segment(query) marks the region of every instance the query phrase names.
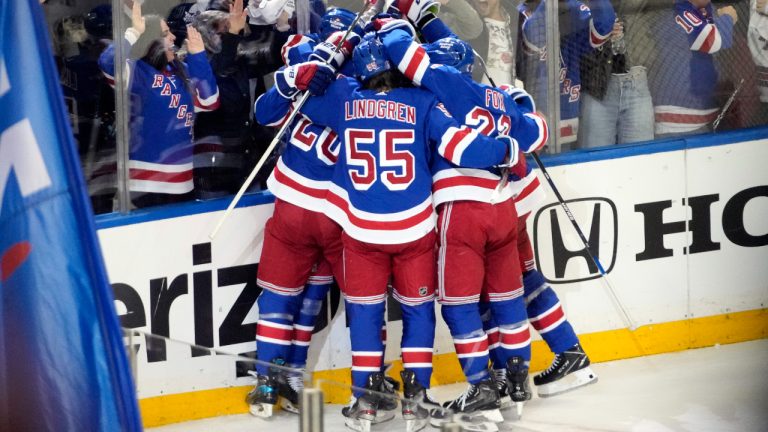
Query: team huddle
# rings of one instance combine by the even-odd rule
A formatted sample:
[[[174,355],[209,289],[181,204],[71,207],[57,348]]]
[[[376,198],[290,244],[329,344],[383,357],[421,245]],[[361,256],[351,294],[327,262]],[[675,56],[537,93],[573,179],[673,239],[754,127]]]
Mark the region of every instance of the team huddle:
[[[256,388],[246,397],[253,414],[267,417],[281,398],[285,409],[296,412],[304,378],[269,363],[304,371],[312,333],[322,302],[335,278],[343,293],[351,340],[353,398],[342,411],[348,428],[363,431],[394,417],[397,401],[380,395],[402,391],[405,400],[400,406],[409,432],[452,420],[447,412],[457,413],[480,430],[493,430],[503,419],[500,410],[517,405],[519,416],[523,403],[532,397],[527,370],[531,354],[530,325],[539,332],[556,356],[551,367],[533,379],[540,396],[550,396],[597,380],[555,293],[535,266],[531,244],[526,231],[526,217],[544,196],[523,155],[541,149],[547,141],[547,125],[525,90],[506,85],[490,86],[472,81],[473,51],[436,16],[437,1],[396,0],[385,14],[375,15],[363,29],[353,12],[337,8],[325,13],[318,34],[292,36],[281,51],[286,66],[275,73],[275,86],[256,101],[255,116],[262,125],[279,126],[290,120],[286,146],[267,183],[276,198],[273,216],[266,225],[257,283],[263,289],[258,301]],[[459,362],[470,386],[457,399],[440,404],[429,394],[436,320],[435,300],[450,331]],[[389,287],[402,310],[401,383],[384,375],[385,304]],[[301,105],[298,96],[304,90],[314,95]]]

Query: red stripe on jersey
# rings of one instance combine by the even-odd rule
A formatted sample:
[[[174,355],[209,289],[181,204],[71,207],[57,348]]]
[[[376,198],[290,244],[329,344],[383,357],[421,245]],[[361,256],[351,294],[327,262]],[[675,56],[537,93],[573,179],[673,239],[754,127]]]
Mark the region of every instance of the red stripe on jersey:
[[[299,329],[294,327],[293,334],[293,340],[295,340],[301,342],[310,342],[312,337],[312,332],[311,330],[307,330]]]
[[[537,112],[535,113],[529,113],[525,115],[536,116],[542,123],[542,127],[540,130],[540,140],[535,141],[528,150],[530,152],[537,150],[547,143],[549,131],[548,133],[548,125],[545,119]]]
[[[175,172],[169,173],[158,171],[135,168],[130,168],[130,178],[134,180],[148,180],[172,183],[181,183],[193,180],[192,179],[192,170],[189,170],[181,172]]]
[[[717,116],[717,111],[709,114],[689,114],[667,113],[656,113],[655,118],[656,122],[674,123],[683,124],[704,124],[715,120]]]
[[[515,197],[515,200],[518,201],[522,200],[529,196],[534,190],[540,186],[540,183],[538,178],[536,177],[530,184],[525,187],[517,197]]]
[[[594,31],[590,31],[591,42],[593,46],[598,47],[605,43],[608,38],[610,34],[604,36],[599,34]]]
[[[514,333],[506,333],[503,331],[500,332],[500,342],[505,345],[517,345],[522,344],[530,340],[530,331],[528,326],[525,326],[524,330]]]
[[[454,152],[457,146],[467,135],[471,133],[470,129],[466,127],[462,127],[458,132],[454,133],[453,137],[450,140],[445,149],[444,156],[445,158],[454,163],[459,161],[454,161]]]
[[[258,337],[259,336],[290,342],[293,337],[293,329],[287,329],[272,327],[260,321],[257,325],[257,329],[256,333]]]
[[[411,80],[413,80],[418,69],[425,57],[426,53],[424,49],[420,46],[416,45],[416,48],[413,54],[409,60],[404,75]]]
[[[218,96],[216,99],[213,103],[209,104],[206,105],[202,103],[199,98],[195,96],[193,99],[194,99],[194,106],[202,110],[209,111],[213,111],[219,108],[220,104],[220,99]]]
[[[327,190],[314,188],[301,184],[291,178],[280,170],[278,165],[276,165],[273,172],[276,180],[280,183],[311,197],[321,199],[326,197]]]
[[[499,332],[497,328],[493,330],[486,333],[488,341],[488,346],[493,345],[499,342]]]
[[[369,367],[380,368],[382,364],[382,355],[359,355],[353,354],[352,361],[352,367]]]
[[[412,352],[402,351],[402,360],[404,364],[413,363],[432,363],[432,358],[433,354],[432,351],[416,352]]]
[[[530,322],[536,330],[544,329],[548,327],[564,317],[564,312],[561,306],[559,304],[555,309],[550,312],[530,320]]]
[[[298,45],[302,40],[304,36],[299,34],[294,34],[296,35],[290,36],[288,40],[283,46],[281,50],[281,56],[285,65],[288,65],[288,60],[287,55],[289,50],[294,46]]]
[[[706,37],[699,50],[704,53],[709,53],[715,41],[716,35],[717,30],[715,26],[708,26],[707,30],[709,32]]]
[[[373,230],[391,230],[393,231],[411,228],[417,225],[431,217],[433,210],[432,206],[429,206],[419,213],[415,215],[405,219],[397,221],[374,221],[361,218],[352,214],[349,208],[349,203],[342,198],[330,191],[329,191],[326,198],[329,202],[344,211],[352,224],[359,228]]]
[[[441,179],[433,183],[433,192],[447,188],[461,186],[472,186],[490,189],[495,189],[498,184],[498,180],[489,179],[466,176],[459,176],[455,177],[450,177]]]
[[[470,342],[462,342],[459,340],[454,339],[454,343],[455,349],[457,355],[483,352],[488,350],[488,340],[486,336],[481,339],[476,341]]]

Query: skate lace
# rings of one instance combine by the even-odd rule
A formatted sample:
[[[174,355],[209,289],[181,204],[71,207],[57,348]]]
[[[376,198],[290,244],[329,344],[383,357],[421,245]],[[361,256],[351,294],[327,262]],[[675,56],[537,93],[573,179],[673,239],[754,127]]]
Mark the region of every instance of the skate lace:
[[[304,380],[302,375],[296,374],[294,375],[289,375],[287,378],[287,382],[290,387],[294,390],[298,392],[300,392],[304,387]]]
[[[557,354],[554,359],[553,362],[545,371],[541,373],[542,376],[546,376],[550,374],[556,370],[560,367],[563,361],[564,357],[562,354]]]
[[[470,384],[468,388],[455,400],[455,402],[462,410],[465,406],[468,398],[471,397],[476,390],[476,386],[472,384]]]

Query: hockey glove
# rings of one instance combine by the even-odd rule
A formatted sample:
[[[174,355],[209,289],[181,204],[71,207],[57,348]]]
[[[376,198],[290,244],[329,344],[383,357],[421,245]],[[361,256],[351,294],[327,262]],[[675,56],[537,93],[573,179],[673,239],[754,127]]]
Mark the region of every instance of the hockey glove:
[[[519,107],[534,113],[536,109],[535,103],[531,95],[524,90],[507,84],[499,85],[499,88],[509,95],[516,103]]]
[[[299,91],[308,90],[311,94],[316,95],[323,94],[334,78],[335,73],[332,67],[323,63],[316,61],[309,61],[293,66],[285,67],[275,73],[275,85],[279,94],[285,98],[292,99]]]
[[[515,166],[510,169],[509,173],[515,175],[519,179],[524,178],[527,174],[527,162],[524,155],[521,150],[518,154],[518,162]]]
[[[513,138],[509,136],[505,135],[500,135],[495,138],[507,146],[507,155],[505,159],[504,163],[496,166],[498,168],[511,168],[518,164],[519,160],[519,154],[520,152],[518,142]]]
[[[345,60],[351,57],[352,52],[361,39],[360,35],[353,32],[342,44],[338,53],[335,49],[344,36],[345,32],[338,31],[332,34],[327,40],[316,45],[309,59],[318,61],[329,64],[338,72]]]
[[[408,21],[403,19],[381,18],[375,18],[372,22],[379,38],[381,39],[390,32],[396,29],[400,29],[406,31],[412,38],[416,38],[416,33],[414,28]]]
[[[419,21],[424,15],[430,12],[436,15],[438,14],[440,7],[439,1],[435,0],[393,0],[387,10],[388,13],[396,12],[406,17],[411,21],[415,23]]]

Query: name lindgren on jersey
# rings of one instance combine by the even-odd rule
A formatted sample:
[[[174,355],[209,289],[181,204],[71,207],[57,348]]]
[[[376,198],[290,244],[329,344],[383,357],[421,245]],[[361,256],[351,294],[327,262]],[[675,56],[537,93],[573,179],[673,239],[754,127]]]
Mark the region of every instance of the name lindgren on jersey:
[[[504,159],[507,151],[506,145],[499,141],[481,136],[477,132],[458,124],[428,91],[412,88],[400,88],[379,92],[359,88],[359,83],[355,79],[342,77],[334,81],[323,96],[310,98],[301,111],[314,122],[329,126],[342,136],[344,151],[340,151],[331,186],[327,196],[326,214],[340,224],[348,235],[361,241],[380,244],[400,244],[419,239],[435,228],[436,216],[432,203],[430,162],[436,153],[457,164],[480,168],[496,165]],[[353,118],[347,119],[344,112],[349,108],[354,114],[356,106],[360,109]]]
[[[215,110],[219,104],[219,94],[215,78],[204,52],[188,55],[186,65],[182,65],[190,79],[189,85],[170,64],[161,72],[142,60],[129,60],[127,65],[131,100],[129,165],[130,171],[130,191],[179,194],[191,191],[194,187],[192,174],[193,160],[192,130],[194,122],[194,112]],[[114,46],[110,45],[100,56],[99,63],[108,82],[114,87]],[[127,53],[130,48],[130,40],[125,40]]]
[[[540,148],[547,142],[546,122],[536,113],[522,112],[508,94],[489,86],[475,82],[469,77],[451,67],[440,65],[430,65],[428,56],[423,47],[416,43],[408,33],[402,30],[394,30],[387,33],[383,39],[388,56],[403,74],[415,83],[435,94],[452,116],[483,135],[490,136],[507,135],[516,139],[521,151],[530,152]],[[432,165],[434,202],[436,206],[448,201],[469,200],[489,203],[500,178],[498,170],[460,167],[441,157],[434,157]],[[514,194],[512,184],[508,183],[497,202],[512,198]]]

